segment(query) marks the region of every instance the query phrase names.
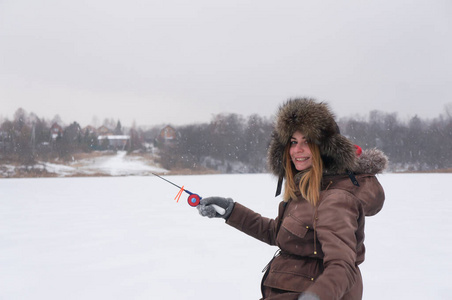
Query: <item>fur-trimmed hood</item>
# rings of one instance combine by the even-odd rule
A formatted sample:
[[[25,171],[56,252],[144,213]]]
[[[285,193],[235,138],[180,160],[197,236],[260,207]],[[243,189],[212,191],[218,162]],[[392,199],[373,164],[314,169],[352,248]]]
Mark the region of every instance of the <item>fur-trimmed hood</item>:
[[[315,143],[319,146],[320,152],[324,165],[324,172],[327,174],[340,174],[350,172],[357,173],[367,173],[374,174],[382,172],[385,168],[387,163],[387,157],[378,149],[365,150],[359,157],[356,153],[356,148],[354,144],[344,136],[340,134],[334,115],[327,104],[323,102],[317,102],[313,99],[303,98],[298,99],[290,99],[280,106],[277,114],[268,152],[268,165],[272,173],[281,179],[285,176],[283,160],[284,149],[295,131],[301,131],[306,138],[308,142]]]

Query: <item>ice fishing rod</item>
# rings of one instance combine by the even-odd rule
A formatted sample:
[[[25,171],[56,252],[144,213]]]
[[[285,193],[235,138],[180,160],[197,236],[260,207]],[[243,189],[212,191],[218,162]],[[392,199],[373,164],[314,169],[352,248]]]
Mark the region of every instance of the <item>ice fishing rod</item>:
[[[180,194],[181,196],[182,192],[186,192],[189,195],[187,200],[189,205],[193,207],[195,207],[199,205],[202,198],[199,194],[193,193],[185,189],[184,186],[180,186],[168,180],[157,174],[153,173],[152,174],[167,182],[180,189],[179,193],[177,194],[176,198],[180,198]],[[214,209],[221,215],[225,214],[225,209],[217,205],[213,204],[211,204]]]

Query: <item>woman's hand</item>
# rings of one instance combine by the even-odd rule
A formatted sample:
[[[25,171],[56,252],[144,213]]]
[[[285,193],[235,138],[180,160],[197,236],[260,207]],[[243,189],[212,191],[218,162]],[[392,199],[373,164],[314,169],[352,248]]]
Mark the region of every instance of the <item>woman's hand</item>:
[[[222,218],[227,219],[232,212],[234,206],[234,202],[231,198],[215,197],[210,197],[201,199],[199,205],[196,207],[201,215],[211,218]]]

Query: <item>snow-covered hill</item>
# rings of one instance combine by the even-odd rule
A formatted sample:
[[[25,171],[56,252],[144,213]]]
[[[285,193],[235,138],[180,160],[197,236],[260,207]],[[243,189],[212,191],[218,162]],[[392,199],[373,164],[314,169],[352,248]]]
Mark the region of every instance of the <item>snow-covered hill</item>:
[[[119,151],[113,155],[101,155],[74,161],[63,164],[59,163],[42,162],[32,166],[34,172],[39,175],[41,172],[45,171],[47,175],[50,174],[57,177],[76,176],[105,176],[148,175],[152,173],[164,173],[168,171],[159,167],[150,165],[148,161],[144,160],[142,156],[129,156],[126,151]],[[2,165],[0,168],[0,177],[17,177],[13,175],[16,174],[19,168],[9,165]],[[23,175],[27,175],[24,171]]]

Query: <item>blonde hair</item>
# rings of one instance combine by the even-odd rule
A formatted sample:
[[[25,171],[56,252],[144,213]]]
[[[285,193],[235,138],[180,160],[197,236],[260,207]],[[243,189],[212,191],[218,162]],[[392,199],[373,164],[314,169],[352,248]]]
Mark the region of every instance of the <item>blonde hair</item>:
[[[312,165],[309,169],[305,170],[297,187],[296,185],[294,176],[298,172],[292,162],[289,154],[290,148],[290,143],[288,143],[284,152],[283,161],[285,172],[285,186],[283,199],[287,202],[290,199],[297,199],[296,192],[300,192],[305,199],[314,206],[316,205],[319,199],[320,190],[323,171],[323,162],[320,155],[319,147],[313,143],[307,143],[311,152]]]

